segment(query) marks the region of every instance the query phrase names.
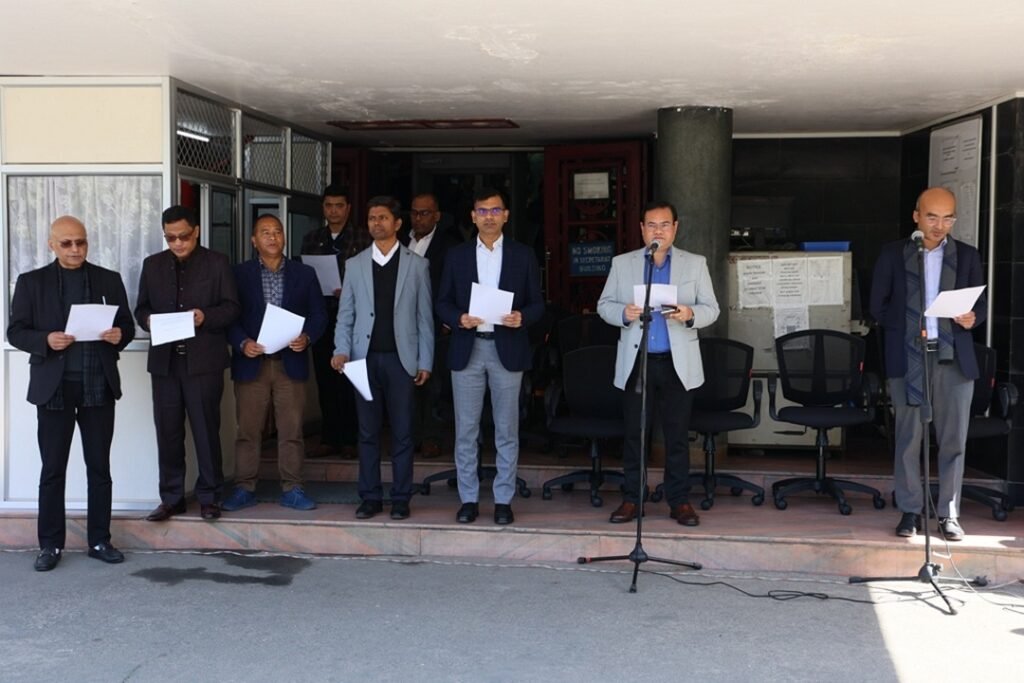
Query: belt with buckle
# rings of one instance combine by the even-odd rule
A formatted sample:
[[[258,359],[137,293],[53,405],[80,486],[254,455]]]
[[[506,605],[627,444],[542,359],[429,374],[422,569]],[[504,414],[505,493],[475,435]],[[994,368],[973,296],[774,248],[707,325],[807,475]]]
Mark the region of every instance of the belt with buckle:
[[[175,354],[182,356],[187,355],[187,345],[183,342],[175,344],[173,348]]]
[[[927,339],[925,347],[927,351],[932,352],[938,351],[939,345],[939,341],[936,339]]]
[[[476,332],[475,334],[476,338],[488,340],[494,340],[494,332]]]

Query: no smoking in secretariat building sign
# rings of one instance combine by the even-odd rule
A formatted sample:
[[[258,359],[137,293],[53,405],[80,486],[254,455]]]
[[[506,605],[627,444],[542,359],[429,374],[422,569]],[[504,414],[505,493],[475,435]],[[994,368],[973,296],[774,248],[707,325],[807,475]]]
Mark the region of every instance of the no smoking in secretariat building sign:
[[[610,270],[611,261],[615,253],[615,246],[613,241],[595,241],[569,243],[570,276],[606,276]]]

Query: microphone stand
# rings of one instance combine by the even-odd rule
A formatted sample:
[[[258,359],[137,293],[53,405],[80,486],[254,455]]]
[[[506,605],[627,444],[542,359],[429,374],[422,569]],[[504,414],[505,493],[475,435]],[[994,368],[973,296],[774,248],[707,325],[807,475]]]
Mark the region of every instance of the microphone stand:
[[[923,241],[915,240],[918,252],[918,266],[920,275],[919,300],[919,331],[918,338],[923,366],[923,383],[922,400],[919,410],[923,439],[923,459],[922,482],[924,509],[922,517],[922,531],[925,539],[924,552],[924,562],[916,575],[888,577],[881,576],[869,577],[849,577],[849,583],[854,584],[881,581],[917,581],[930,584],[938,596],[942,598],[950,615],[956,615],[957,611],[937,583],[942,566],[932,560],[929,521],[931,514],[935,510],[930,491],[930,425],[932,421],[932,409],[930,375],[930,354],[934,352],[928,350],[927,326],[925,319],[925,283],[924,248]],[[977,586],[984,586],[987,582],[981,577],[967,583]]]
[[[698,563],[667,559],[648,555],[642,545],[642,524],[647,488],[647,454],[648,450],[647,427],[647,384],[649,324],[652,316],[650,302],[654,264],[652,250],[649,256],[645,254],[645,296],[642,314],[640,319],[642,324],[638,377],[635,386],[635,392],[640,395],[640,483],[638,497],[640,510],[636,517],[636,532],[634,549],[627,555],[588,557],[577,557],[577,563],[582,564],[610,561],[628,560],[634,564],[629,593],[637,593],[637,579],[640,565],[649,561],[700,570],[703,566]]]

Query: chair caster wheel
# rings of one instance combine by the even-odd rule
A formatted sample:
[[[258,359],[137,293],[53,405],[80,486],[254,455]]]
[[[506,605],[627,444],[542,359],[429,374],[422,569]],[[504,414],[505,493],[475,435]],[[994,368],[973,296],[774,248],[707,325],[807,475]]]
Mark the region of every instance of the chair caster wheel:
[[[782,498],[777,497],[774,499],[774,503],[777,509],[784,510],[789,506],[786,500]]]
[[[876,510],[880,510],[886,508],[886,503],[883,497],[879,496],[873,497],[873,505]]]
[[[765,499],[764,494],[755,494],[751,499],[751,503],[755,506],[759,506],[763,504]]]
[[[528,488],[524,487],[519,490],[519,494],[523,499],[531,497],[532,491]]]
[[[574,484],[572,483],[563,483],[560,487],[563,492],[570,492],[574,490]]]
[[[847,504],[839,504],[839,510],[840,514],[846,516],[850,515],[852,512],[852,507]]]
[[[739,496],[743,493],[743,489],[740,487],[731,487],[730,490],[731,495],[735,496]]]
[[[998,510],[993,510],[993,517],[996,521],[1005,522],[1008,515],[1006,510],[1000,509]]]
[[[429,496],[431,492],[431,486],[429,483],[425,483],[420,486],[420,494],[424,496]]]
[[[596,495],[591,495],[590,503],[594,507],[603,507],[603,500],[600,496]]]
[[[543,487],[542,492],[542,500],[552,500],[552,490],[548,487]]]
[[[705,498],[700,503],[700,508],[705,511],[709,510],[713,507],[714,503],[713,499]]]
[[[457,484],[457,479],[455,478],[449,478],[446,482],[448,487],[451,488],[456,488]]]
[[[649,499],[652,502],[656,503],[660,502],[663,498],[663,492],[656,490],[650,494]]]

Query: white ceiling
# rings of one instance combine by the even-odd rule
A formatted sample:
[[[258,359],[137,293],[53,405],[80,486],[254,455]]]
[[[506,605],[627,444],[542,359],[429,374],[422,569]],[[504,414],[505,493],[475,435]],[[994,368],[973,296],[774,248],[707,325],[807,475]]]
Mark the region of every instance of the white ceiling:
[[[4,75],[170,75],[227,98],[355,144],[444,145],[529,144],[643,136],[655,131],[658,107],[689,104],[733,107],[736,134],[879,133],[902,131],[1024,91],[1024,5],[1020,1],[908,0],[635,0],[627,2],[568,0],[506,0],[497,4],[466,0],[284,0],[0,0],[0,72]],[[327,120],[484,118],[511,118],[522,127],[517,130],[347,133],[324,125]]]

